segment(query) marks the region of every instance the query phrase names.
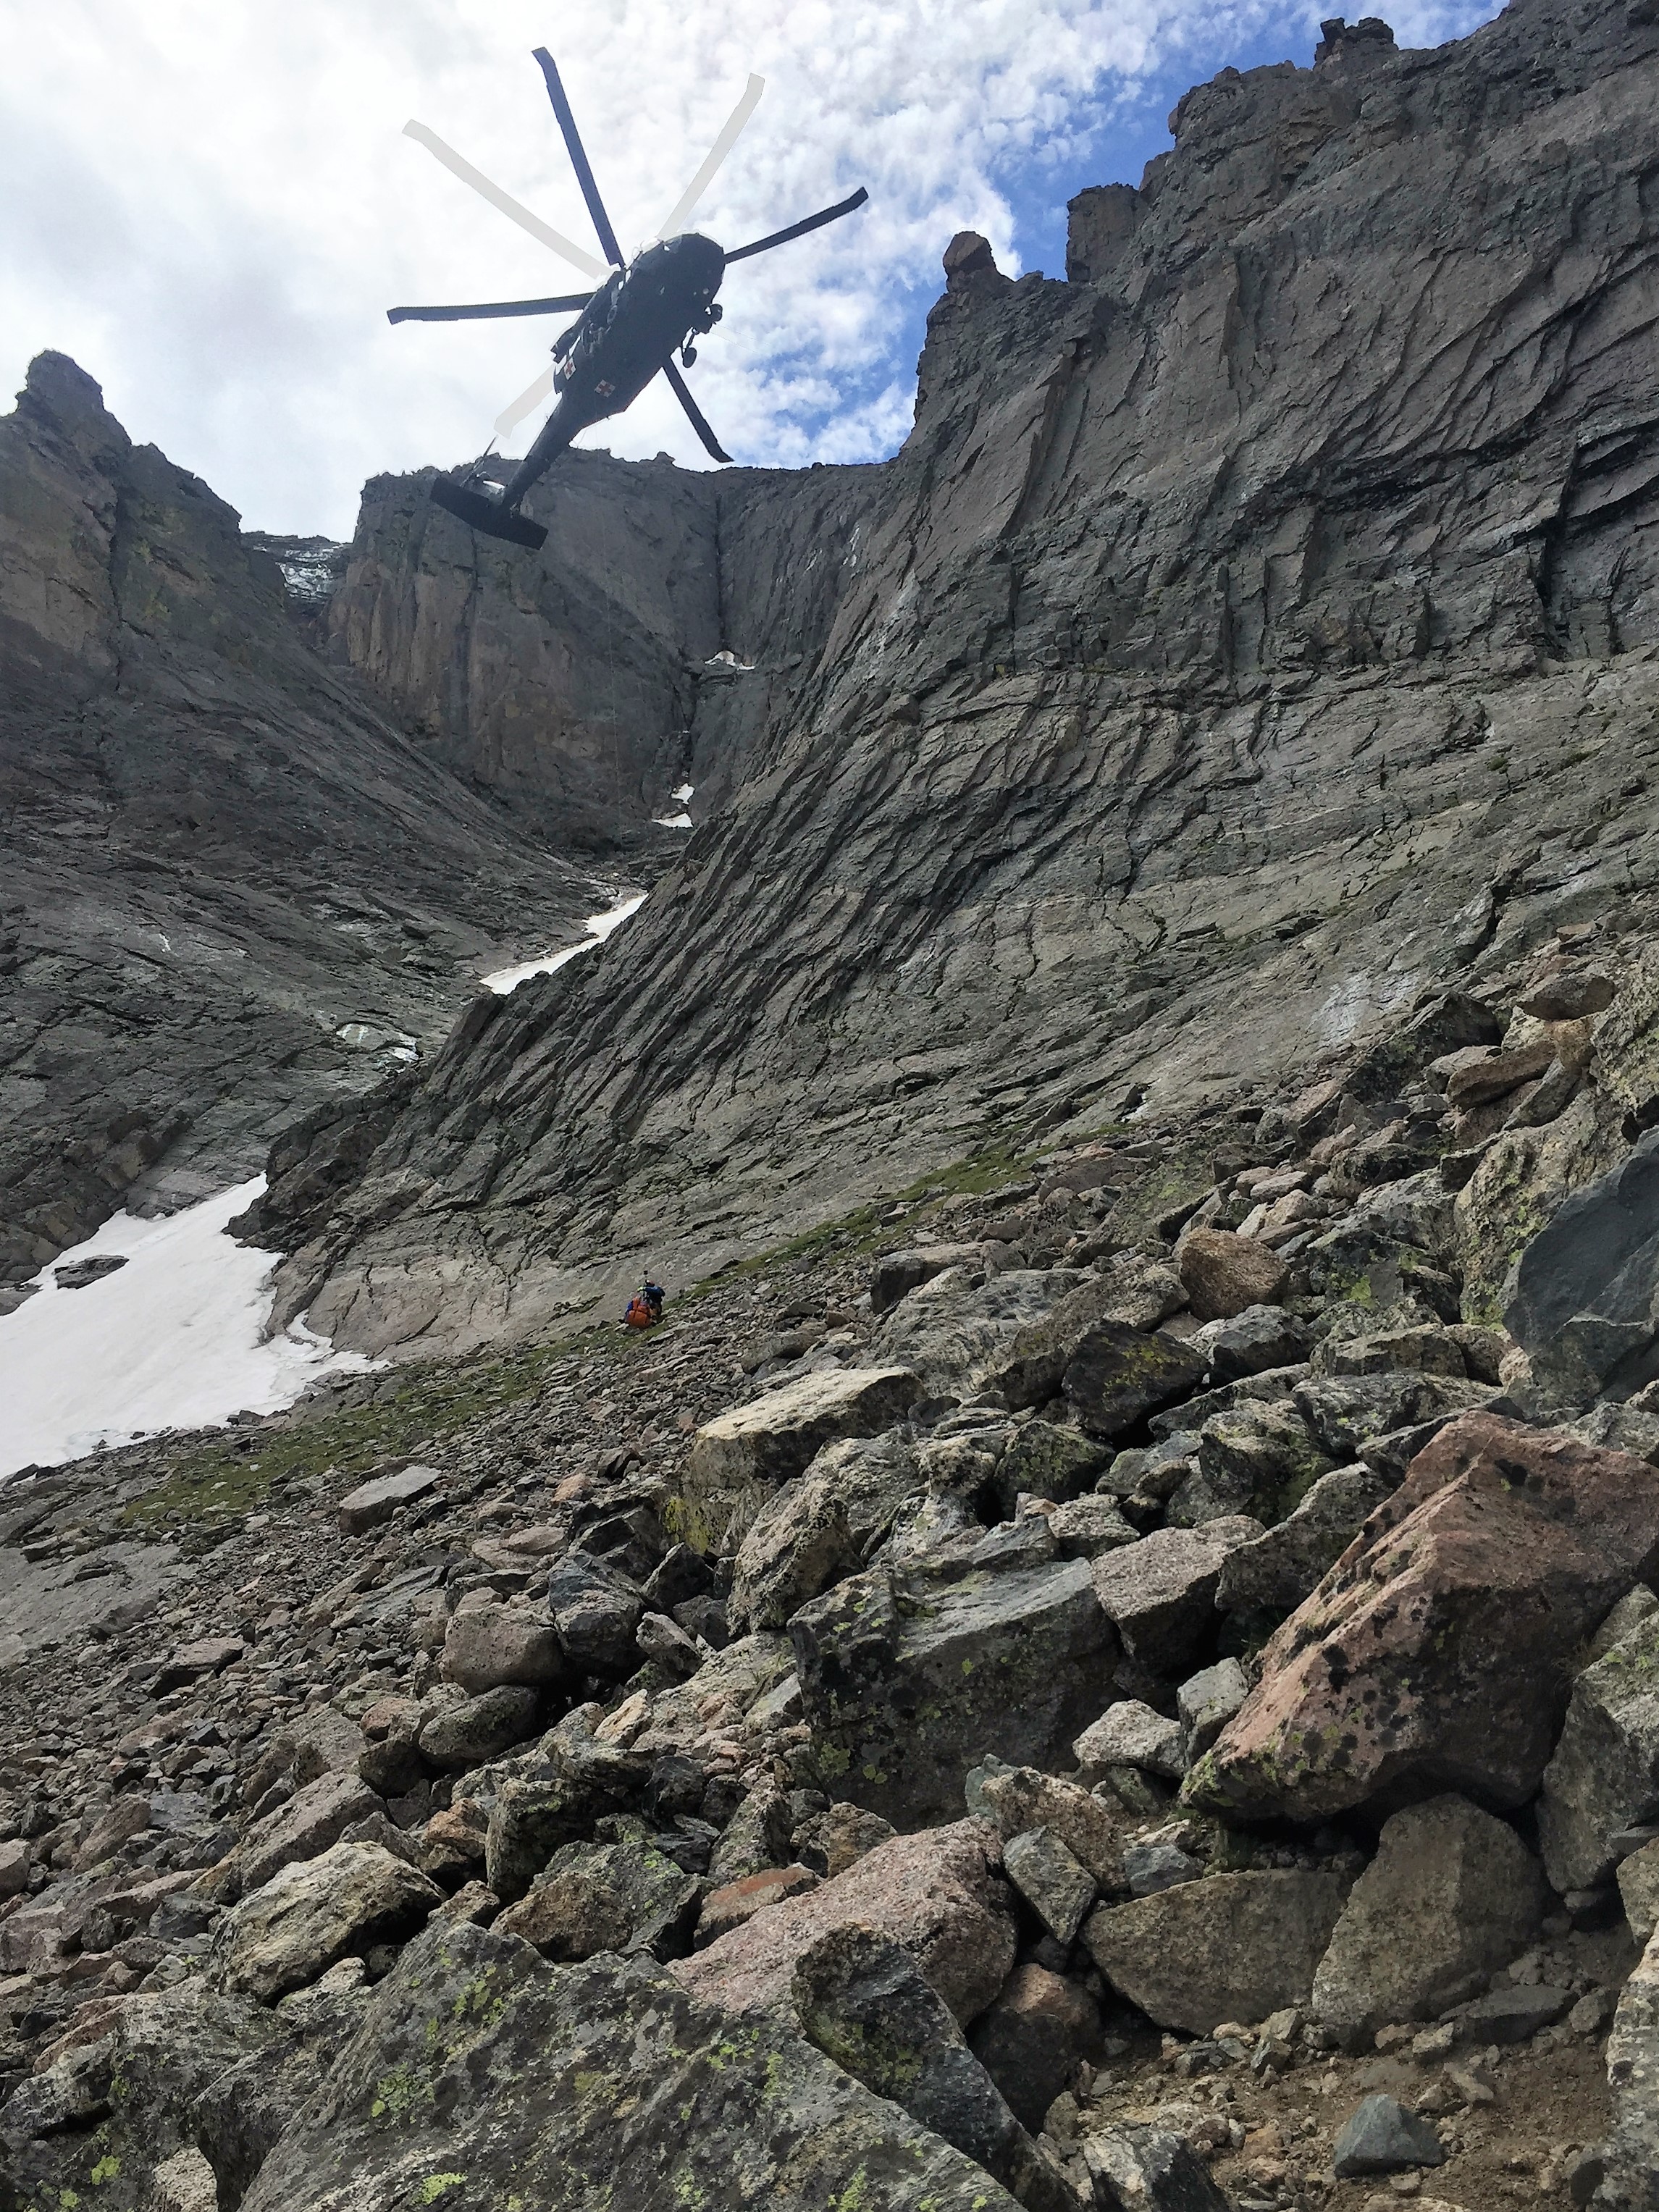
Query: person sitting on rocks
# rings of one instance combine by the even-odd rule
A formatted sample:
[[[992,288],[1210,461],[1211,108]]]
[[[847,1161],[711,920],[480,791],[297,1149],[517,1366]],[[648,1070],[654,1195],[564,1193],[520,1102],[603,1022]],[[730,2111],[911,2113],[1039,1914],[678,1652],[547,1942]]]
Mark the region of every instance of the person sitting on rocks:
[[[624,1316],[625,1325],[635,1328],[646,1328],[657,1325],[663,1317],[665,1292],[663,1287],[654,1282],[647,1276],[644,1280],[641,1290],[632,1297]]]

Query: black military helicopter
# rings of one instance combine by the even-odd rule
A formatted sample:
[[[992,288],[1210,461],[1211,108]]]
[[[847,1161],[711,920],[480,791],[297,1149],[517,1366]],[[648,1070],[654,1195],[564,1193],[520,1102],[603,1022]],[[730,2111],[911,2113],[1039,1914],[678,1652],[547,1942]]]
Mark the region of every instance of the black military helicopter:
[[[556,403],[528,453],[504,486],[487,485],[476,467],[460,479],[440,477],[431,488],[433,501],[481,532],[539,550],[548,532],[518,510],[524,496],[582,428],[626,409],[659,372],[665,376],[704,447],[716,461],[729,462],[672,356],[689,368],[696,358],[695,338],[711,331],[724,312],[715,299],[727,266],[799,238],[859,209],[869,198],[864,188],[837,204],[729,252],[703,235],[678,231],[716,173],[760,97],[764,81],[754,76],[699,171],[663,227],[665,234],[629,261],[623,253],[598,189],[556,65],[548,51],[533,50],[606,261],[602,264],[509,198],[424,126],[411,121],[404,129],[453,173],[556,252],[599,281],[592,291],[545,299],[441,307],[398,307],[387,312],[390,322],[495,319],[581,311],[553,344],[553,365],[496,420],[502,434],[556,391]]]

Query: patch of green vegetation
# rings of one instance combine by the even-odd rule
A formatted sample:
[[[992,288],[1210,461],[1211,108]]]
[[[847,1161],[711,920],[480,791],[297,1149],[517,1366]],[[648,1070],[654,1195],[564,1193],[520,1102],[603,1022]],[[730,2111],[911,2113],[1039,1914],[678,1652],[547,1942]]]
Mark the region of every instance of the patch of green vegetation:
[[[194,1534],[224,1528],[261,1504],[271,1491],[335,1470],[343,1474],[368,1474],[386,1460],[538,1392],[554,1363],[569,1354],[568,1342],[516,1349],[489,1358],[407,1367],[386,1377],[396,1388],[372,1402],[296,1420],[291,1427],[258,1432],[256,1449],[243,1452],[234,1436],[199,1449],[180,1460],[167,1481],[129,1504],[123,1519],[149,1534],[177,1512]]]
[[[432,2085],[410,2067],[397,2067],[375,2083],[369,2117],[396,2125],[406,2120],[421,2105],[430,2101],[433,2095]]]

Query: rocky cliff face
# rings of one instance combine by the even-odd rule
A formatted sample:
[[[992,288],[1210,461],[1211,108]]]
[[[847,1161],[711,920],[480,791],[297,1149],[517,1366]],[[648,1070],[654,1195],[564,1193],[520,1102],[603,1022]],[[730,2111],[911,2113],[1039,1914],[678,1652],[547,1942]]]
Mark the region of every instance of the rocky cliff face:
[[[580,916],[608,901],[606,877],[553,860],[502,806],[462,787],[380,713],[355,679],[325,667],[307,641],[309,611],[291,620],[273,551],[242,538],[233,510],[153,448],[133,447],[88,377],[61,356],[42,356],[0,436],[0,1285],[24,1279],[123,1203],[172,1205],[259,1170],[274,1131],[298,1113],[350,1097],[439,1042],[478,974],[526,949],[579,938]]]
[[[532,1329],[641,1254],[692,1274],[975,1151],[1081,1129],[1135,1104],[1237,1091],[1337,1048],[1453,974],[1472,981],[1558,926],[1644,896],[1656,866],[1648,754],[1659,691],[1659,403],[1651,331],[1659,307],[1659,30],[1644,5],[1522,3],[1467,41],[1401,53],[1386,34],[1334,33],[1314,66],[1230,73],[1188,95],[1141,188],[1084,192],[1073,204],[1070,282],[1005,281],[968,240],[929,325],[914,435],[890,464],[793,476],[736,471],[690,494],[718,573],[718,634],[757,663],[693,719],[692,755],[718,805],[641,915],[601,959],[467,1018],[375,1156],[369,1234],[291,1212],[289,1299],[362,1346]],[[545,586],[524,562],[461,602],[502,635]],[[349,583],[336,634],[351,641],[362,586]],[[458,665],[461,617],[428,659]],[[670,572],[696,533],[662,532]],[[507,684],[467,713],[506,717]],[[430,1294],[434,1243],[451,1288]]]

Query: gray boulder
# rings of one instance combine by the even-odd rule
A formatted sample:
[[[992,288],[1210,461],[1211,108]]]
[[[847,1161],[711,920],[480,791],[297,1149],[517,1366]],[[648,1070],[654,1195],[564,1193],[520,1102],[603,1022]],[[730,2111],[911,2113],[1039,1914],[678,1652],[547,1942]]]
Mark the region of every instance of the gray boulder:
[[[1076,2197],[1063,2176],[1037,2148],[968,2044],[948,2008],[899,1943],[868,1927],[854,1924],[834,1929],[812,1944],[796,1964],[791,2000],[805,2035],[839,2066],[992,2174],[1031,2212],[1078,2212]]]
[[[1546,1888],[1538,1864],[1510,1826],[1457,1796],[1445,1795],[1395,1814],[1382,1826],[1376,1855],[1351,1891],[1313,1982],[1312,2010],[1321,2023],[1352,2048],[1367,2046],[1376,2028],[1400,2021],[1431,2018],[1483,1990],[1492,1976],[1535,1940]]]
[[[1123,1254],[1097,1278],[1085,1279],[1058,1302],[1042,1319],[1025,1325],[1015,1336],[1005,1358],[988,1370],[986,1379],[1013,1407],[1042,1406],[1057,1395],[1066,1370],[1090,1331],[1107,1322],[1144,1334],[1186,1304],[1186,1294],[1174,1270],[1137,1254]]]
[[[1659,1290],[1659,1131],[1649,1131],[1619,1166],[1566,1198],[1519,1256],[1504,1319],[1510,1335],[1531,1357],[1534,1380],[1577,1404],[1602,1394],[1622,1397],[1655,1377],[1656,1298]]]
[[[1077,1783],[1029,1767],[1012,1767],[990,1758],[968,1775],[963,1790],[969,1811],[994,1822],[1006,1844],[1022,1835],[1041,1827],[1060,1841],[1101,1888],[1109,1891],[1123,1887],[1122,1854],[1126,1836],[1121,1815],[1112,1808]]]
[[[1042,1826],[1019,1833],[1004,1843],[1004,1867],[1010,1880],[1057,1942],[1069,1945],[1097,1896],[1095,1881],[1057,1835]]]
[[[1206,1368],[1202,1357],[1176,1338],[1156,1332],[1149,1334],[1120,1323],[1106,1322],[1087,1331],[1064,1370],[1062,1388],[1083,1428],[1094,1437],[1109,1440],[1125,1433],[1147,1415],[1189,1395],[1202,1380]]]
[[[1310,1595],[1373,1512],[1396,1486],[1364,1462],[1320,1476],[1291,1514],[1255,1540],[1231,1551],[1220,1568],[1216,1604],[1222,1612],[1283,1615],[1292,1611]]]
[[[1617,1856],[1608,1840],[1613,1833],[1659,1812],[1659,1615],[1650,1615],[1601,1657],[1577,1675],[1562,1733],[1545,1773],[1539,1809],[1539,1834],[1546,1869],[1558,1892],[1599,1887],[1610,1875]]]
[[[574,1552],[556,1566],[549,1581],[546,1602],[561,1644],[573,1667],[582,1671],[623,1676],[632,1672],[638,1662],[634,1637],[647,1605],[642,1592],[623,1574],[604,1561]]]
[[[1606,2049],[1607,2079],[1614,2119],[1604,2150],[1606,2178],[1591,2203],[1611,2212],[1652,2212],[1659,2199],[1659,1936],[1650,1938],[1640,1960],[1620,1992]]]
[[[838,1792],[905,1827],[947,1816],[959,1803],[963,1774],[981,1753],[1038,1767],[1060,1764],[1073,1737],[1103,1703],[1118,1656],[1117,1641],[1095,1595],[1087,1561],[1047,1561],[940,1579],[916,1571],[877,1569],[848,1579],[798,1613],[791,1626],[802,1697],[819,1771]]]
[[[1114,2125],[1091,2131],[1084,2140],[1083,2150],[1098,2212],[1228,2212],[1227,2200],[1187,2139],[1180,2134],[1144,2124]]]
[[[966,1397],[995,1382],[1021,1333],[1042,1320],[1090,1279],[1077,1270],[1014,1268],[980,1279],[978,1272],[956,1267],[938,1275],[906,1296],[881,1324],[872,1346],[880,1358],[915,1372],[930,1395]]]
[[[1317,1968],[1345,1902],[1348,1884],[1334,1874],[1274,1871],[1211,1875],[1121,1904],[1100,1905],[1085,1923],[1083,1939],[1106,1980],[1162,2027],[1206,2036],[1224,2021],[1259,2021],[1285,2007],[1307,2004]]]
[[[1268,1526],[1285,1517],[1319,1477],[1330,1471],[1332,1462],[1316,1443],[1304,1416],[1291,1401],[1242,1403],[1205,1421],[1200,1432],[1196,1470],[1170,1497],[1167,1514],[1170,1526],[1189,1526],[1247,1512]]]
[[[340,1843],[313,1860],[288,1866],[227,1914],[214,1936],[210,1972],[219,1987],[268,2002],[314,1981],[340,1958],[411,1934],[444,1899],[437,1886],[395,1855],[372,1843]]]
[[[1117,1628],[1130,1655],[1155,1672],[1171,1675],[1182,1671],[1214,1623],[1216,1594],[1223,1565],[1233,1550],[1262,1534],[1261,1522],[1242,1516],[1213,1519],[1197,1528],[1156,1530],[1135,1545],[1110,1552],[1093,1560],[1091,1571],[1101,1608]]]
[[[677,1497],[669,1503],[674,1533],[705,1553],[735,1550],[769,1494],[805,1470],[822,1447],[840,1437],[872,1436],[895,1425],[923,1391],[923,1383],[907,1364],[876,1367],[818,1369],[705,1424],[696,1434]],[[889,1319],[889,1328],[913,1300],[924,1293],[913,1293]]]
[[[1058,1506],[1048,1518],[1048,1530],[1060,1557],[1090,1559],[1139,1540],[1139,1533],[1124,1516],[1116,1501],[1109,1495],[1091,1493]]]
[[[446,1632],[441,1668],[443,1678],[475,1694],[506,1685],[550,1686],[565,1676],[568,1668],[554,1623],[545,1612],[532,1611],[529,1607],[488,1604],[465,1606],[452,1616]]]
[[[907,2212],[928,2197],[944,2212],[1012,2212],[1015,2201],[978,2166],[854,2078],[782,2021],[755,2019],[737,2036],[726,2014],[687,1993],[655,1961],[609,1957],[556,1968],[527,1945],[490,1929],[449,1926],[418,1939],[379,1988],[364,2029],[332,2070],[326,2091],[285,2133],[245,2201],[243,2212],[290,2212],[300,2204],[416,2202],[434,2179],[458,2174],[482,2198],[587,2206],[617,2201],[617,2178],[626,2176],[629,2212],[678,2212],[697,2203],[776,2212],[816,2212],[852,2200],[871,2212]]]
[[[1431,2125],[1387,2094],[1375,2094],[1365,2098],[1342,2128],[1333,2150],[1333,2170],[1340,2180],[1436,2167],[1444,2162],[1446,2153]]]
[[[740,1544],[726,1611],[737,1628],[781,1628],[802,1605],[861,1566],[890,1528],[902,1504],[923,1482],[914,1445],[901,1436],[837,1441],[818,1452],[805,1474],[784,1485],[761,1506]]]
[[[1060,1503],[1077,1498],[1089,1490],[1112,1457],[1110,1447],[1073,1429],[1033,1419],[1017,1427],[998,1464],[993,1486],[1000,1510],[1006,1516],[1012,1515],[1021,1492]]]
[[[642,1799],[653,1762],[647,1756],[589,1741],[554,1743],[550,1738],[551,1771],[533,1777],[512,1774],[501,1782],[489,1811],[485,1849],[485,1881],[495,1896],[508,1902],[520,1898],[560,1846],[588,1838],[599,1819],[635,1809]]]
[[[504,1685],[437,1711],[421,1728],[418,1741],[421,1754],[435,1767],[459,1772],[487,1761],[525,1740],[534,1729],[539,1705],[535,1690],[518,1685]]]
[[[1194,1351],[1206,1358],[1210,1385],[1224,1383],[1307,1360],[1313,1341],[1308,1326],[1281,1307],[1255,1304],[1231,1317],[1204,1323],[1189,1340]]]
[[[1177,1706],[1182,1733],[1182,1747],[1186,1764],[1189,1764],[1210,1747],[1228,1721],[1240,1710],[1249,1693],[1249,1684],[1241,1662],[1231,1656],[1197,1673],[1181,1685],[1177,1693]]]
[[[1115,1704],[1074,1741],[1073,1749],[1084,1782],[1092,1784],[1115,1766],[1135,1766],[1172,1781],[1179,1781],[1186,1771],[1182,1725],[1139,1700],[1125,1699]]]
[[[1486,1383],[1398,1370],[1374,1375],[1311,1376],[1296,1385],[1291,1395],[1321,1447],[1340,1463],[1347,1464],[1365,1456],[1363,1447],[1373,1438],[1482,1407],[1496,1395]]]
[[[497,1931],[523,1937],[549,1959],[579,1962],[605,1950],[623,1954],[645,1951],[664,1960],[688,1951],[701,1898],[701,1884],[641,1835],[611,1844],[574,1843],[560,1848],[523,1898],[507,1908],[494,1923]]]

